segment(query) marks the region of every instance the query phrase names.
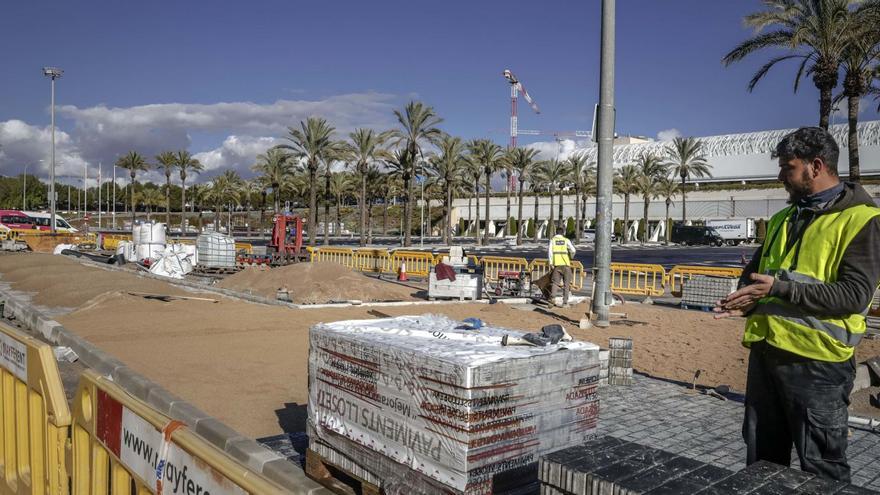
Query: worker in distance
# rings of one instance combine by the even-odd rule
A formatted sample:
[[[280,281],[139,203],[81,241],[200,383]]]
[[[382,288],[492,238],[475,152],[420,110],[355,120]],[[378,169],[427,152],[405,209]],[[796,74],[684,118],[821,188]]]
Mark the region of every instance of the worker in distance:
[[[563,291],[562,307],[569,307],[570,286],[572,281],[572,274],[571,261],[576,252],[575,248],[569,239],[564,236],[565,229],[560,227],[556,229],[556,235],[550,239],[548,247],[548,261],[552,269],[551,281],[552,285],[551,298],[555,302],[561,282]]]

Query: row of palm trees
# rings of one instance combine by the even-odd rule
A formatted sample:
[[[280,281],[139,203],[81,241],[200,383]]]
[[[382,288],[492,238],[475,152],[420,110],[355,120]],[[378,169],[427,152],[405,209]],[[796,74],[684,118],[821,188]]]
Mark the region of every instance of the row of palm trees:
[[[793,90],[797,92],[802,78],[810,76],[819,93],[819,126],[827,130],[833,105],[847,99],[848,121],[849,180],[858,181],[860,177],[858,136],[857,129],[860,99],[873,94],[876,100],[880,100],[880,0],[764,0],[766,9],[745,17],[745,25],[756,29],[756,34],[738,45],[723,57],[722,62],[729,65],[763,49],[784,50],[783,54],[774,56],[754,74],[748,85],[749,92],[778,63],[790,60],[798,61]],[[843,79],[841,91],[834,95],[842,73]]]
[[[176,152],[170,151],[163,152],[155,156],[156,163],[154,167],[163,171],[166,177],[165,199],[166,221],[167,226],[171,224],[170,215],[170,203],[171,177],[174,171],[178,171],[181,182],[181,209],[185,211],[186,201],[186,180],[188,172],[197,173],[203,170],[204,166],[186,150],[181,150]],[[147,171],[151,166],[141,154],[131,150],[129,153],[118,158],[115,165],[129,171],[132,192],[136,184],[136,174],[140,171]],[[130,194],[132,223],[134,225],[136,206],[138,199],[138,194]],[[181,215],[181,231],[185,230],[184,215]],[[150,197],[149,203],[152,205],[154,198]],[[146,192],[146,188],[142,193],[151,194]]]

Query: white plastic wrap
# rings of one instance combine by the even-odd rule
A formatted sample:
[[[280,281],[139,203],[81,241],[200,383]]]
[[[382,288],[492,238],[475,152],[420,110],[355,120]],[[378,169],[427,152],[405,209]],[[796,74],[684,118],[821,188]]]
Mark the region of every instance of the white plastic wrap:
[[[479,494],[492,492],[493,478],[500,473],[526,467],[537,461],[539,456],[586,440],[594,436],[598,413],[598,346],[584,342],[570,342],[538,348],[526,346],[502,347],[502,336],[522,333],[488,326],[475,331],[443,316],[424,315],[374,320],[350,321],[315,325],[310,332],[309,375],[309,420],[319,439],[348,456],[364,461],[364,467],[387,479],[400,477],[402,464],[429,482],[433,479],[457,493]],[[363,456],[363,448],[383,455]]]
[[[229,236],[219,233],[213,232],[199,235],[196,242],[197,248],[197,259],[199,264],[209,267],[234,267],[236,264],[235,240]]]

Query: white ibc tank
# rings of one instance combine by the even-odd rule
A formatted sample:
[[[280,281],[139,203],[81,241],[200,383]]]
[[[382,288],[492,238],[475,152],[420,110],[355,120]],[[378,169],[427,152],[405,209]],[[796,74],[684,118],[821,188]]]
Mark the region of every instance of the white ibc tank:
[[[134,226],[132,230],[132,239],[135,245],[148,244],[160,244],[164,245],[166,241],[165,224],[158,222],[154,223],[141,223]]]
[[[197,239],[197,254],[198,264],[207,267],[221,267],[228,268],[235,267],[236,263],[236,257],[234,240],[229,236],[214,232],[199,235]]]
[[[138,244],[136,247],[136,253],[137,261],[141,261],[145,259],[153,259],[157,258],[164,253],[165,248],[165,244]]]

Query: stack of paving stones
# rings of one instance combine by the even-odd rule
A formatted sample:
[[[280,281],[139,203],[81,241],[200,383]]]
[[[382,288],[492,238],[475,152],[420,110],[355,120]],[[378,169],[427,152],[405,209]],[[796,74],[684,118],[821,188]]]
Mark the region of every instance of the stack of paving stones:
[[[486,494],[535,483],[538,457],[580,443],[595,436],[599,410],[598,393],[599,347],[585,342],[564,342],[543,347],[500,345],[504,335],[521,336],[521,332],[489,327],[477,329],[442,316],[425,315],[319,324],[310,330],[308,419],[310,448],[332,462],[358,464],[338,466],[384,487],[403,484],[409,493]]]
[[[632,338],[612,337],[609,341],[608,385],[630,385],[633,383]]]
[[[627,495],[648,494],[652,495],[679,494],[805,494],[876,494],[877,492],[844,483],[825,480],[808,473],[763,461],[753,464],[738,472],[733,471],[661,450],[606,436],[588,442],[582,445],[562,450],[542,457],[539,466],[542,495]]]
[[[599,387],[608,386],[610,350],[602,348],[599,352],[599,361],[600,365],[599,378]]]
[[[734,278],[709,276],[698,275],[687,280],[683,285],[682,291],[681,306],[686,309],[689,308],[697,308],[706,310],[712,308],[716,302],[736,290],[738,279]]]

